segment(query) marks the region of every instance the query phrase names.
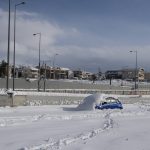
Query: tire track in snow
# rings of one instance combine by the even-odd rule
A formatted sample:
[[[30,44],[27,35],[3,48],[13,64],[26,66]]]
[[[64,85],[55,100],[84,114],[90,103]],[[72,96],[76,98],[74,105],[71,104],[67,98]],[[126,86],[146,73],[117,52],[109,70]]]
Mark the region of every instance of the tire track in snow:
[[[75,114],[69,115],[56,115],[46,114],[42,114],[31,116],[22,116],[6,117],[0,117],[0,127],[16,126],[27,124],[34,122],[37,122],[43,120],[68,120],[79,119],[77,120],[86,119],[92,119],[102,117],[103,114],[97,114],[93,113],[95,114],[81,114],[73,115]]]
[[[44,115],[37,115],[33,116],[22,116],[16,117],[18,116],[14,117],[0,117],[0,127],[16,126],[30,123],[37,121],[38,121],[42,118],[43,118]]]
[[[0,117],[0,128],[3,127],[13,126],[17,126],[27,124],[34,122],[37,122],[43,120],[63,120],[84,119],[90,119],[102,117],[104,114],[98,112],[98,113],[79,114],[77,114],[68,115],[64,114],[54,115],[46,113],[47,114],[41,114],[25,116],[21,116],[5,117]],[[126,110],[126,109],[120,112],[116,111],[112,114],[113,117],[120,116],[124,117],[129,116],[135,116],[144,115],[146,113],[150,113],[150,105],[142,103],[143,104],[137,104],[137,107],[141,109],[133,110]],[[5,109],[3,110],[2,108],[2,111],[5,111]]]
[[[61,149],[63,147],[76,142],[81,141],[86,141],[90,139],[107,130],[109,130],[109,129],[114,127],[114,121],[111,117],[111,115],[112,111],[108,111],[110,112],[107,112],[105,116],[104,115],[105,120],[103,124],[103,127],[102,128],[98,128],[93,130],[86,133],[82,133],[77,135],[78,136],[63,138],[56,141],[52,141],[52,138],[50,141],[50,137],[46,142],[48,143],[44,144],[43,144],[35,146],[21,148],[20,150],[50,150]]]

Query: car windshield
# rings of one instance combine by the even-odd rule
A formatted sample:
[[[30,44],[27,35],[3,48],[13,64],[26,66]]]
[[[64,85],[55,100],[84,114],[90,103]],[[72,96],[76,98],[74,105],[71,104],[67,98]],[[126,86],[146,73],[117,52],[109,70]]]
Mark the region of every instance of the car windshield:
[[[104,101],[100,104],[103,105],[115,103],[120,103],[120,101],[119,100],[114,98],[115,97],[108,97],[104,100],[106,101]]]
[[[112,97],[107,97],[106,100],[118,100],[116,98]]]

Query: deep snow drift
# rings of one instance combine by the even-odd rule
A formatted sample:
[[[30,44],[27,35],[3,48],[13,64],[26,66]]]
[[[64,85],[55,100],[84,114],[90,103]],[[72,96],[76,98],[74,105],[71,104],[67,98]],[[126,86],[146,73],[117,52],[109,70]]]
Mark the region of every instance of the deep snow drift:
[[[99,150],[100,148],[103,150],[128,150],[149,150],[150,128],[150,104],[138,103],[134,104],[124,104],[124,110],[113,110],[75,111],[70,109],[66,110],[63,108],[76,108],[76,105],[70,106],[71,105],[63,106],[59,105],[55,106],[31,106],[11,108],[10,107],[0,108],[0,149],[5,150],[59,150],[57,149],[66,150]]]
[[[100,103],[100,101],[104,100],[107,96],[105,94],[97,93],[95,94],[90,95],[86,97],[85,97],[82,103],[78,105],[79,106],[75,109],[80,110],[94,110],[95,109],[95,105]]]
[[[138,101],[138,97],[136,102],[139,103],[127,104],[123,104],[123,110],[95,110],[94,107],[96,103],[98,103],[106,97],[109,96],[104,94],[95,94],[93,95],[89,95],[85,98],[81,104],[77,105],[64,105],[34,106],[6,107],[0,107],[0,149],[5,150],[72,150],[99,150],[100,148],[103,150],[149,150],[150,128],[150,105],[149,101]],[[67,94],[67,93],[44,93],[49,95],[56,95]],[[146,99],[149,100],[149,94]],[[78,96],[78,94],[74,94],[74,96]],[[115,98],[116,98],[120,95],[116,95]],[[39,94],[45,94],[43,93],[38,93]],[[33,94],[38,94],[36,92]],[[4,93],[6,92],[2,91]]]

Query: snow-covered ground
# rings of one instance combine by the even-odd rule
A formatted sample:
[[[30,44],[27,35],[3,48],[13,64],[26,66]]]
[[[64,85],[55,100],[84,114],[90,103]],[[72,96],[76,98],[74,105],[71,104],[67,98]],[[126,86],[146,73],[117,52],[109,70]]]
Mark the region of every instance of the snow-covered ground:
[[[65,150],[117,150],[150,150],[149,138],[150,140],[150,104],[138,103],[133,104],[123,104],[124,110],[93,110],[79,111],[77,105],[66,105],[37,106],[13,107],[15,108],[7,107],[0,107],[0,149],[5,150],[54,150],[58,149]]]

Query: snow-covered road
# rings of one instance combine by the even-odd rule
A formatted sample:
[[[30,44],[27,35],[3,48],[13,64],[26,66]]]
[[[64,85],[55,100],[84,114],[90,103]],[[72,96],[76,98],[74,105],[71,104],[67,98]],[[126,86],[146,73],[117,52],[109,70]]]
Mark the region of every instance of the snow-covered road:
[[[68,150],[99,150],[100,148],[103,150],[112,150],[125,150],[129,149],[134,150],[149,150],[150,148],[149,144],[150,134],[150,104],[136,104],[125,104],[123,110],[108,110],[78,111],[75,109],[76,105],[60,106],[62,105],[52,106],[31,106],[11,108],[10,107],[0,108],[0,149],[5,150],[19,150],[17,149],[36,150],[46,149],[53,150],[57,149]]]

